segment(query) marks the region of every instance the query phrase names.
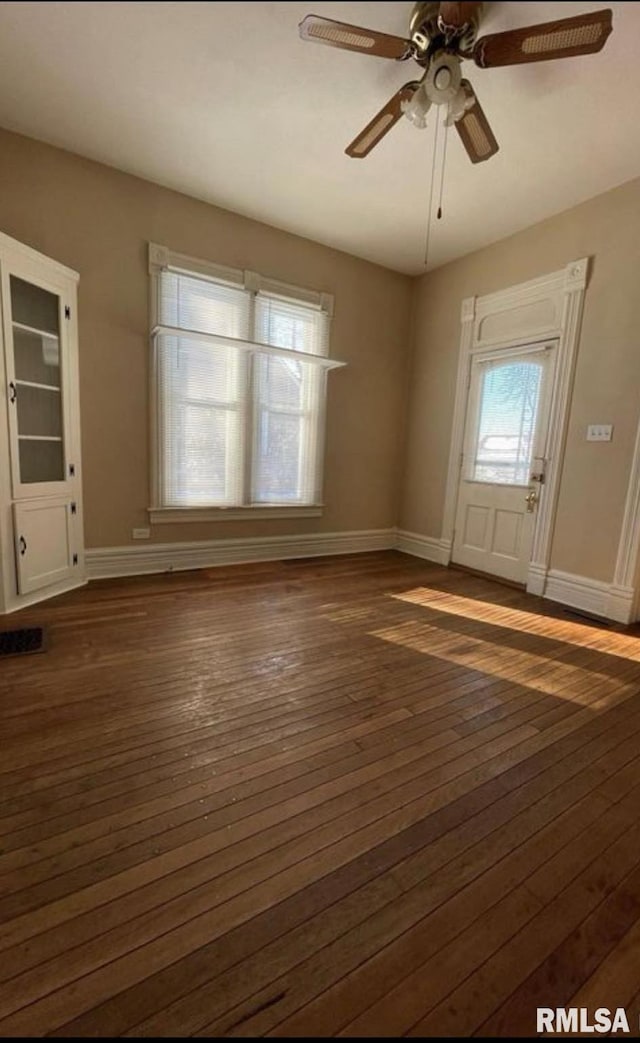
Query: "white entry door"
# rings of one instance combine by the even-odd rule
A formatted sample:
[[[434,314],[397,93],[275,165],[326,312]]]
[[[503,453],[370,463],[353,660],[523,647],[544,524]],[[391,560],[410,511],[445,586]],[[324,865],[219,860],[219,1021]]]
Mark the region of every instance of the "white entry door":
[[[520,583],[525,583],[531,554],[537,507],[544,490],[547,433],[555,367],[556,347],[554,342],[516,349],[505,349],[475,356],[472,360],[468,396],[463,456],[461,466],[452,558],[454,562]]]

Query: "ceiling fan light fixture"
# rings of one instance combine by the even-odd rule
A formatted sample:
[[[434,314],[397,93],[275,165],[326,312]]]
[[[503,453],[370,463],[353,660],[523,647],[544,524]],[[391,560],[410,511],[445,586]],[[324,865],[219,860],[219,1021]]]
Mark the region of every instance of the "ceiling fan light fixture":
[[[420,86],[414,93],[412,98],[408,101],[402,101],[402,110],[407,119],[415,126],[420,129],[425,129],[427,125],[427,115],[431,107],[431,102],[425,90],[424,86]]]
[[[415,90],[411,99],[403,101],[401,106],[404,115],[413,125],[420,129],[426,128],[427,124],[427,113],[431,107],[431,103],[423,84]]]
[[[456,122],[458,122],[473,105],[475,100],[474,95],[468,92],[463,83],[450,103],[449,109],[445,121],[446,126],[451,126]]]

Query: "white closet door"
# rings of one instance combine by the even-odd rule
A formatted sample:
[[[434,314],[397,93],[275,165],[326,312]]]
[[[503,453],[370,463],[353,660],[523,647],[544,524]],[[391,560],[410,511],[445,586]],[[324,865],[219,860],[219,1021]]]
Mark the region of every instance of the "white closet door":
[[[60,582],[72,577],[77,568],[73,551],[73,504],[65,498],[25,501],[13,504],[16,553],[16,566],[19,594],[26,594]]]

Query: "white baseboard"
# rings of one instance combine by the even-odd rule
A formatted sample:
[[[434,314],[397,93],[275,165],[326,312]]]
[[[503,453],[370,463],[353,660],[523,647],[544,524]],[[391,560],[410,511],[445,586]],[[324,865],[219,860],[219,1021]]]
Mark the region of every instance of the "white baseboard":
[[[558,570],[548,570],[543,565],[531,564],[527,579],[527,591],[584,612],[625,624],[632,622],[635,616],[634,588],[621,587]],[[449,541],[426,537],[415,533],[398,530],[396,548],[409,554],[446,566],[450,562],[451,548]]]
[[[450,562],[450,541],[427,537],[422,535],[398,529],[396,539],[396,549],[420,558],[445,566]]]
[[[578,609],[619,623],[628,624],[633,622],[635,614],[635,590],[630,587],[623,587],[555,570],[549,570],[544,595],[550,599]]]
[[[393,549],[396,545],[396,533],[394,529],[382,529],[336,533],[317,533],[292,536],[279,536],[209,540],[205,541],[138,545],[87,549],[86,554],[87,575],[91,579],[136,575],[205,568],[223,565],[304,557],[348,554]]]
[[[588,613],[607,618],[607,612],[610,588],[608,583],[552,569],[547,573],[547,579],[543,596],[552,600]]]
[[[449,563],[451,552],[450,541],[428,537],[404,530],[381,529],[335,533],[326,533],[154,544],[87,549],[86,554],[87,577],[92,579],[149,574],[273,560],[348,554],[394,549],[443,566]],[[633,589],[614,585],[557,570],[549,570],[545,577],[539,566],[532,566],[527,590],[578,610],[626,624],[634,619],[635,606]]]

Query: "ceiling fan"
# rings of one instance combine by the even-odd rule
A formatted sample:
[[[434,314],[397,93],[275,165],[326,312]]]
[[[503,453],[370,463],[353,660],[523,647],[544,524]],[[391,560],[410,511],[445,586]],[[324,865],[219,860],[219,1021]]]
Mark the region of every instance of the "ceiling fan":
[[[446,125],[454,124],[472,163],[483,162],[495,154],[499,147],[471,84],[461,73],[462,60],[471,60],[481,68],[536,62],[594,53],[601,50],[612,29],[612,12],[608,9],[476,38],[483,4],[476,2],[417,2],[413,10],[407,39],[310,14],[299,24],[301,38],[334,47],[401,61],[413,59],[424,71],[419,79],[410,81],[400,88],[344,151],[352,158],[364,158],[404,114],[416,127],[425,128],[427,114],[432,105],[448,105]]]

